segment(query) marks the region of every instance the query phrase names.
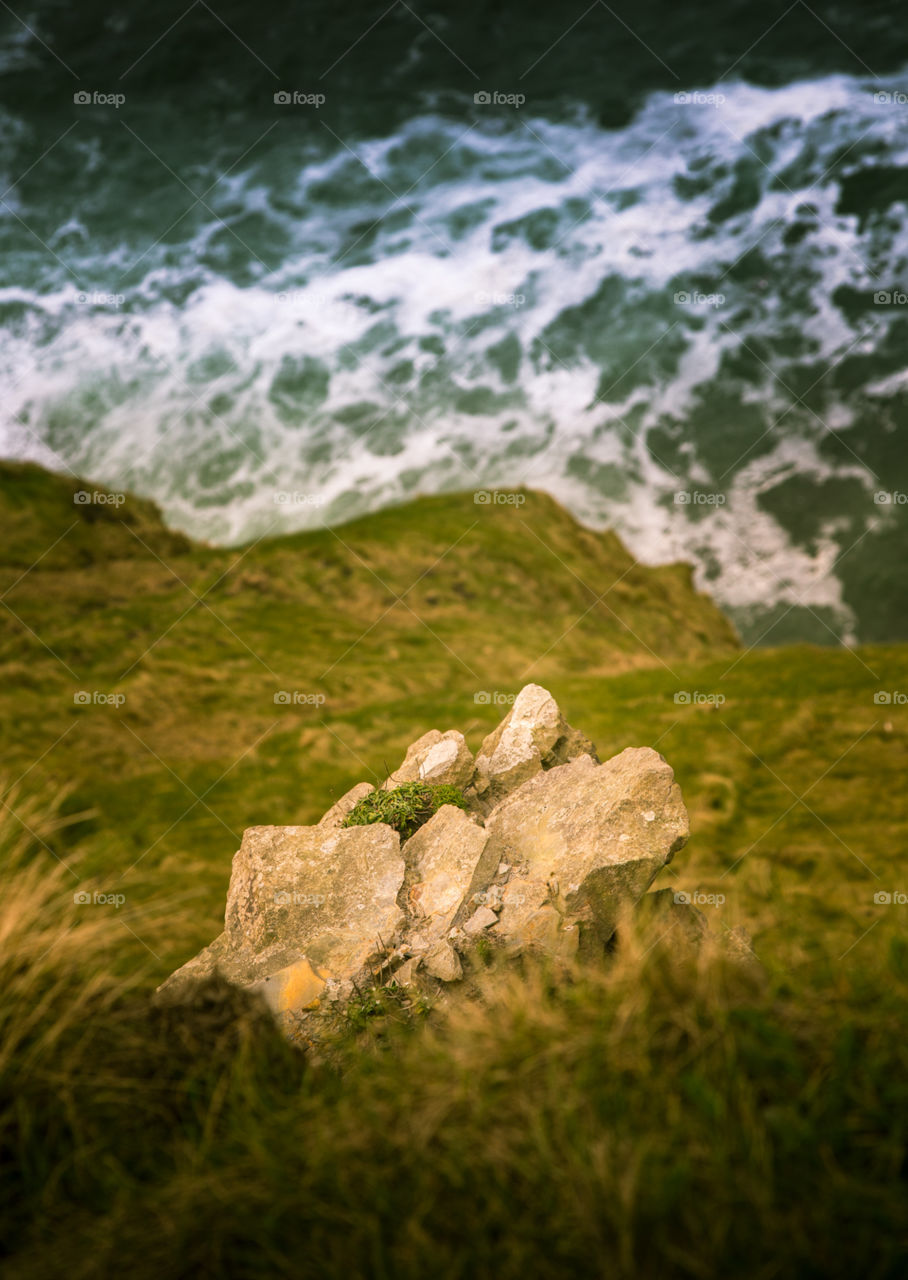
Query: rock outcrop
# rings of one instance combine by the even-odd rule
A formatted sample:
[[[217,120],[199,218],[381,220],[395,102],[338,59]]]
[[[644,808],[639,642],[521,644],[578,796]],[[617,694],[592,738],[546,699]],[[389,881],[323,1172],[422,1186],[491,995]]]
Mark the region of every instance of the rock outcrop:
[[[688,839],[688,817],[670,765],[650,748],[629,748],[601,764],[589,739],[566,723],[552,695],[535,684],[523,688],[505,719],[484,741],[475,762],[460,732],[431,730],[416,741],[383,788],[414,781],[462,788],[466,810],[445,803],[404,843],[390,825],[343,826],[357,802],[374,790],[361,782],[336,802],[317,825],[249,828],[233,861],[223,934],[158,988],[157,1000],[179,1002],[196,985],[218,971],[233,984],[261,995],[292,1039],[303,1036],[312,1016],[377,983],[457,983],[481,938],[508,957],[535,950],[566,959],[580,952],[602,952],[614,933],[621,912],[647,898],[669,911],[665,890],[647,895],[650,884]],[[700,912],[680,911],[686,937],[702,935]]]

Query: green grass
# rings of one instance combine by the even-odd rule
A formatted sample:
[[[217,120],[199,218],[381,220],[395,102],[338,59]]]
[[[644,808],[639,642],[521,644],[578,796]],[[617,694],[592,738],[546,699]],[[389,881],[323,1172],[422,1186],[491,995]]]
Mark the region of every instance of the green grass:
[[[160,526],[150,505],[128,498],[121,507],[74,504],[73,493],[91,487],[25,466],[0,464],[0,517],[11,534],[0,579],[0,724],[10,782],[25,773],[32,789],[68,787],[63,811],[84,816],[53,848],[62,857],[76,836],[84,842],[84,870],[128,895],[127,911],[142,912],[138,933],[170,969],[214,936],[222,911],[232,856],[247,825],[313,822],[356,781],[379,782],[399,765],[409,743],[430,727],[461,727],[474,749],[508,708],[475,697],[512,694],[530,680],[549,685],[561,697],[566,679],[631,670],[662,655],[734,653],[734,634],[711,601],[693,591],[687,565],[650,569],[636,565],[615,536],[584,531],[553,500],[531,493],[520,508],[478,506],[465,494],[422,500],[349,525],[228,551],[192,546]],[[189,935],[171,929],[172,910],[192,905]]]
[[[637,568],[614,537],[582,530],[552,501],[529,493],[524,508],[488,511],[457,495],[418,502],[351,525],[232,552],[188,546],[131,499],[109,517],[72,504],[72,485],[29,468],[0,468],[0,506],[10,533],[0,614],[0,715],[6,779],[0,811],[0,1194],[11,1276],[201,1276],[556,1277],[901,1277],[907,1271],[908,1065],[904,1034],[907,980],[908,705],[874,702],[877,691],[908,691],[906,648],[740,650],[715,608],[692,591],[686,568]],[[420,1001],[402,992],[362,992],[329,1065],[301,1060],[247,1002],[215,985],[188,1011],[153,1011],[149,991],[220,930],[232,856],[245,825],[314,821],[356,781],[381,782],[425,729],[461,728],[474,751],[508,706],[476,695],[511,695],[530,679],[546,685],[604,758],[630,745],[654,745],[673,765],[691,813],[692,840],[656,883],[698,895],[714,935],[746,926],[764,973],[728,962],[717,945],[690,955],[663,922],[624,926],[610,964],[559,980],[531,966],[521,975],[479,956],[488,997]],[[123,705],[73,703],[77,690],[125,693]],[[274,702],[279,691],[324,695],[325,702]],[[117,902],[76,904],[74,893],[118,895]]]
[[[435,785],[414,781],[401,784],[387,791],[377,790],[364,797],[356,803],[341,825],[347,827],[384,823],[390,826],[406,839],[428,821],[443,805],[450,804],[466,810],[467,806],[463,793],[456,787],[447,784]]]

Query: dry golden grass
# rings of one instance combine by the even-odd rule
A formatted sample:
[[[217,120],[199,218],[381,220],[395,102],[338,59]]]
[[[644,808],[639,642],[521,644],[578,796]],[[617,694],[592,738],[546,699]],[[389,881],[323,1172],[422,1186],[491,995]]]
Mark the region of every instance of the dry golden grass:
[[[152,1012],[137,974],[116,976],[112,926],[73,904],[69,874],[41,847],[59,828],[35,803],[21,804],[37,841],[6,817],[0,825],[4,1004],[0,1058],[0,1131],[3,1141],[10,1275],[24,1278],[133,1276],[505,1276],[615,1275],[619,1277],[712,1276],[867,1276],[896,1280],[908,1257],[903,1215],[908,1054],[897,1031],[908,991],[906,947],[892,949],[882,973],[804,967],[796,984],[730,958],[720,939],[690,948],[657,917],[643,925],[625,917],[608,964],[563,967],[528,960],[516,969],[478,961],[466,994],[440,999],[425,1020],[391,1001],[336,1041],[329,1065],[308,1063],[283,1044],[261,1012],[217,982],[181,1011]]]

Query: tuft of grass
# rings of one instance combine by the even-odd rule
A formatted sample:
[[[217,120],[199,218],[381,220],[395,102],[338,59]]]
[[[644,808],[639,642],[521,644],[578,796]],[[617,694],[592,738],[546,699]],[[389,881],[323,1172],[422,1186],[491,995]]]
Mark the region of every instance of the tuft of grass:
[[[468,808],[461,789],[449,784],[435,785],[417,781],[406,782],[388,791],[377,790],[361,798],[341,824],[346,827],[385,823],[398,832],[402,839],[407,839],[424,824],[444,805],[453,805],[463,810]]]
[[[344,1029],[358,1033],[368,1028],[382,1035],[390,1020],[401,1026],[415,1025],[432,1011],[432,1002],[425,993],[402,985],[392,978],[385,984],[372,986],[364,990],[357,990],[352,999],[345,1003],[342,1016]],[[343,1049],[343,1037],[340,1045]]]

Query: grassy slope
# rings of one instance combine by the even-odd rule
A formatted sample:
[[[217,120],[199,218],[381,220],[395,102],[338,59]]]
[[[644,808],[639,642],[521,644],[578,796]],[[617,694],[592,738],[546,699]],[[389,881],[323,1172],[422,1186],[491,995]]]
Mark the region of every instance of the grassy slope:
[[[710,601],[694,592],[683,564],[654,570],[636,566],[614,535],[585,532],[551,499],[529,493],[522,508],[476,506],[464,495],[427,499],[346,526],[260,544],[243,552],[193,548],[161,528],[148,504],[75,506],[76,484],[26,466],[0,468],[0,516],[10,531],[0,619],[0,721],[10,782],[32,766],[28,785],[54,781],[71,787],[65,810],[92,814],[72,834],[91,838],[87,869],[115,878],[132,908],[195,897],[193,938],[168,954],[168,964],[210,936],[222,911],[230,860],[248,824],[314,821],[348,786],[397,766],[408,743],[432,724],[463,727],[474,747],[503,714],[501,705],[476,703],[476,693],[513,692],[532,679],[561,691],[565,681],[651,665],[662,655],[696,657],[733,648],[734,635]],[[78,691],[123,694],[124,704],[73,704]],[[279,692],[324,697],[324,705],[274,703]]]
[[[564,1275],[840,1275],[900,1276],[908,1257],[901,1213],[906,1163],[906,905],[874,903],[875,892],[904,892],[906,707],[875,705],[875,689],[908,690],[908,653],[900,646],[847,652],[804,648],[743,653],[710,603],[692,594],[686,569],[636,569],[614,537],[584,532],[550,500],[530,494],[523,510],[475,508],[461,497],[430,499],[342,528],[228,553],[186,546],[144,506],[73,508],[72,485],[29,468],[0,471],[0,499],[9,540],[0,622],[1,712],[7,782],[0,831],[8,878],[0,927],[7,966],[0,1117],[31,1198],[17,1204],[12,1230],[36,1228],[16,1267],[23,1276],[116,1274],[125,1249],[137,1274]],[[564,996],[532,984],[425,1036],[391,1025],[389,1055],[353,1043],[345,1082],[304,1075],[267,1033],[205,1011],[197,1025],[150,1025],[142,993],[218,930],[232,854],[245,824],[312,820],[350,783],[394,767],[408,741],[428,726],[464,728],[474,749],[505,708],[475,703],[478,690],[513,692],[531,678],[549,686],[605,757],[627,745],[654,744],[673,764],[691,811],[693,837],[663,881],[727,899],[704,909],[716,931],[744,923],[769,974],[764,987],[707,956],[698,968],[669,963],[673,938],[626,942],[626,960]],[[75,887],[125,893],[125,906],[74,907]],[[125,692],[124,707],[73,706],[74,689]],[[64,813],[94,812],[55,828],[44,799],[65,783]],[[274,704],[279,689],[325,693],[324,708]],[[720,708],[674,702],[678,690],[724,695]],[[414,1162],[411,1142],[431,1152]]]

